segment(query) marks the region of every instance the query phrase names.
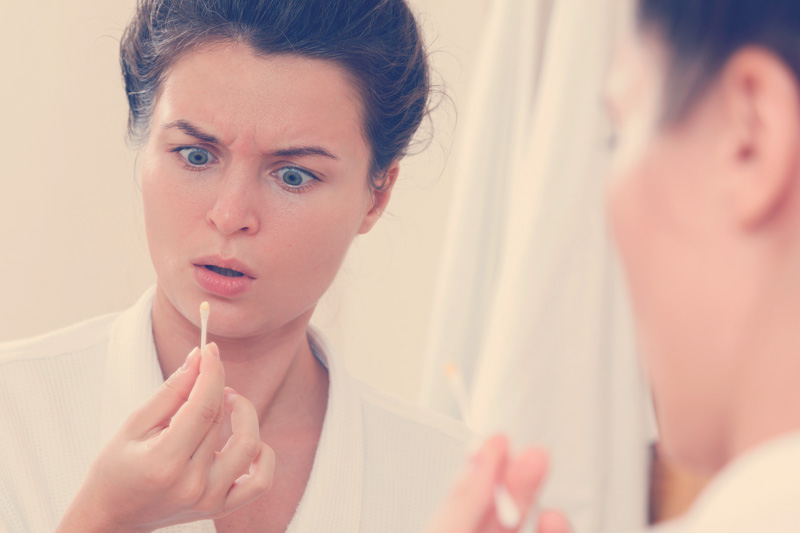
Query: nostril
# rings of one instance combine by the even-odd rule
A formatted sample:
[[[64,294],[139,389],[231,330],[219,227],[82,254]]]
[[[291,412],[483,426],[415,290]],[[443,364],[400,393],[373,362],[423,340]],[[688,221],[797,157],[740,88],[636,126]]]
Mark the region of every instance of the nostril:
[[[221,195],[207,213],[207,220],[214,228],[223,234],[228,235],[239,233],[251,234],[257,231],[259,226],[259,215],[254,207],[247,201],[240,197],[228,194],[226,195]]]

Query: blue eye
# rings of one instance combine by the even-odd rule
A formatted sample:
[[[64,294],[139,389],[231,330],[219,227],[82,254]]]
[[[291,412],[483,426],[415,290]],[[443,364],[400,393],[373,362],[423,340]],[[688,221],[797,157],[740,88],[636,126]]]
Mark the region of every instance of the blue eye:
[[[208,150],[197,147],[183,147],[177,150],[178,152],[189,165],[196,167],[202,167],[210,163],[215,161],[215,157]]]
[[[278,169],[276,173],[283,185],[293,189],[300,188],[309,182],[318,179],[310,173],[297,167],[283,167]]]

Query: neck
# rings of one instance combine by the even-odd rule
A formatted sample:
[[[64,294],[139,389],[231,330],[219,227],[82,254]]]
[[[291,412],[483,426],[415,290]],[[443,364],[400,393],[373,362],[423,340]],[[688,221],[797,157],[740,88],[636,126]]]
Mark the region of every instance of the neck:
[[[217,342],[225,371],[225,383],[254,404],[259,417],[262,434],[312,430],[321,428],[327,403],[328,381],[327,373],[311,352],[306,333],[313,308],[277,330],[265,332],[245,338],[228,338],[209,334],[208,342]],[[181,366],[187,354],[198,344],[200,336],[199,328],[176,310],[163,292],[156,290],[152,316],[154,340],[163,375],[168,376]]]
[[[732,392],[728,443],[729,448],[725,453],[725,463],[745,452],[781,435],[800,430],[800,388],[797,381],[800,374],[800,330],[797,323],[800,307],[797,296],[800,292],[800,284],[795,268],[788,268],[784,273],[775,272],[771,278],[771,285],[764,293],[753,319],[754,326],[746,344],[741,347],[745,351],[740,358],[742,363],[738,373],[738,381]]]

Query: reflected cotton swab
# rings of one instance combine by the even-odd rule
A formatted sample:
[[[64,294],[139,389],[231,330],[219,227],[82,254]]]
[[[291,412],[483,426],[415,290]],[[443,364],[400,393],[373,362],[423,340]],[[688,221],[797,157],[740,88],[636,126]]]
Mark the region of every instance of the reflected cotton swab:
[[[207,334],[207,326],[210,308],[208,301],[203,301],[200,305],[201,327],[201,333],[200,346],[201,354],[206,344]]]
[[[498,520],[503,527],[507,529],[515,528],[519,526],[521,519],[521,512],[503,483],[499,483],[495,485],[494,493],[495,507]],[[450,363],[445,366],[445,372],[462,416],[463,421],[468,427],[472,427],[470,413],[468,396],[465,384],[458,367],[454,363]]]

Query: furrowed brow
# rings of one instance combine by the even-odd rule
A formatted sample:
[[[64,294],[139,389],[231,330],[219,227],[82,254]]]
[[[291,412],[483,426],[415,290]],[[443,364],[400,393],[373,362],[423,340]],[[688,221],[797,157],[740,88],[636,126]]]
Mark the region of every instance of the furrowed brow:
[[[176,128],[188,135],[196,138],[201,141],[214,144],[220,144],[219,140],[214,136],[204,132],[186,120],[176,120],[178,121],[171,122],[161,127],[164,129]]]
[[[331,159],[338,160],[338,157],[322,147],[314,146],[310,146],[306,147],[294,147],[278,150],[272,153],[273,156],[280,157],[293,157],[316,156],[326,157]]]

